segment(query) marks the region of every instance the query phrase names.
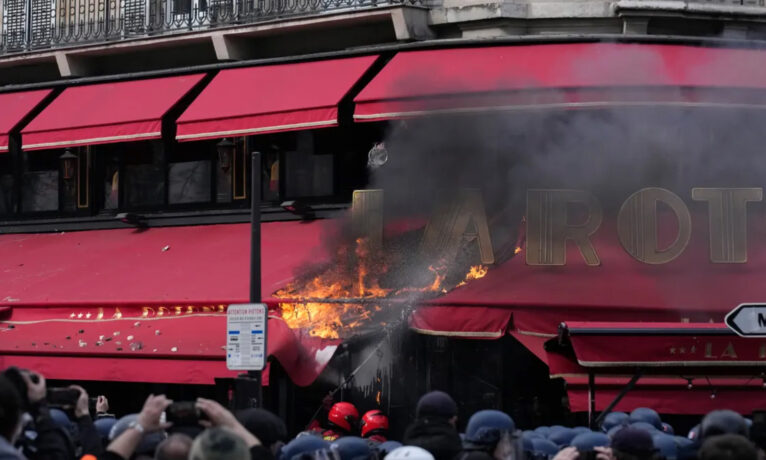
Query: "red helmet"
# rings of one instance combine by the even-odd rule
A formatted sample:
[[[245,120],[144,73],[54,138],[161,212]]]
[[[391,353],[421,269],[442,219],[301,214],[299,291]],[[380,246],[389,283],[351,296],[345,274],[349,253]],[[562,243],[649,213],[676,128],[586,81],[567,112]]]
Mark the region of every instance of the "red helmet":
[[[388,417],[379,410],[371,410],[364,414],[361,420],[361,436],[366,438],[378,434],[385,434],[389,428],[389,422]]]
[[[356,426],[359,419],[359,415],[358,411],[353,404],[346,402],[339,402],[332,406],[328,414],[328,422],[348,432],[352,432]]]

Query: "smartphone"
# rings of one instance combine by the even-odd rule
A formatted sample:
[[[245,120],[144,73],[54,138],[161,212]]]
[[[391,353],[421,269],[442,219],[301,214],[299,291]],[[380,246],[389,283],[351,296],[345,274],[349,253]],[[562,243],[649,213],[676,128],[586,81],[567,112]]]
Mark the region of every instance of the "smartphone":
[[[183,402],[173,402],[166,410],[166,418],[167,422],[171,423],[175,426],[199,426],[199,420],[207,419],[206,418],[205,414],[198,409],[195,402],[189,401]]]
[[[75,389],[65,388],[49,388],[47,391],[46,398],[49,405],[53,407],[75,407],[80,396],[80,391]]]

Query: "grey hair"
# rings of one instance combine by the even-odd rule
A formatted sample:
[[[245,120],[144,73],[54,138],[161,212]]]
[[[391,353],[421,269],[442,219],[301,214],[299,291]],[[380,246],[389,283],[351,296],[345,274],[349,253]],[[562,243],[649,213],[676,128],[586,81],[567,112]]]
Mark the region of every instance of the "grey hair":
[[[250,452],[245,442],[240,437],[230,430],[219,427],[215,427],[206,430],[194,440],[189,456],[189,460],[251,460]]]

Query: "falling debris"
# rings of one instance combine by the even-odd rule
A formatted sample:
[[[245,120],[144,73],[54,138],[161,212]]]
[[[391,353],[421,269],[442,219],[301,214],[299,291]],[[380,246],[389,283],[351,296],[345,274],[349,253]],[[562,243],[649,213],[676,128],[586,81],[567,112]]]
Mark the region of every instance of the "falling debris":
[[[162,252],[165,252],[169,250],[170,249],[170,245],[167,245],[162,248]]]
[[[80,348],[88,346],[87,345],[87,342],[86,342],[82,340],[80,340],[78,344]]]
[[[130,344],[130,347],[131,351],[138,351],[143,349],[143,345],[142,342],[134,342]]]
[[[138,321],[137,320],[134,324],[134,327],[139,327],[141,323]]]
[[[119,331],[115,331],[113,334],[115,337],[120,335],[120,332]]]
[[[177,352],[178,350],[178,348],[176,347],[172,347],[171,350],[171,352]]]
[[[156,336],[162,335],[161,334],[160,330],[156,330],[155,333]]]
[[[131,341],[135,338],[134,337],[133,335],[129,335],[128,337],[127,335],[127,340],[130,341]]]

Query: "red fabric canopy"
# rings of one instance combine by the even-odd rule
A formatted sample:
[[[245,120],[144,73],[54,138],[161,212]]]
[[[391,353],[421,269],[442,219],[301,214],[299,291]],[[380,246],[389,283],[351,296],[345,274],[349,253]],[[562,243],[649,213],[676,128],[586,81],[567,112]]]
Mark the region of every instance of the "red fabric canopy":
[[[694,214],[691,239],[684,252],[676,259],[664,265],[649,265],[633,259],[619,244],[615,221],[605,221],[591,240],[602,263],[598,266],[586,266],[576,246],[569,243],[567,250],[567,264],[563,266],[530,266],[525,263],[524,250],[507,262],[490,268],[485,276],[428,303],[443,308],[424,307],[415,312],[412,320],[420,329],[432,324],[431,331],[464,332],[464,319],[471,318],[476,323],[476,318],[504,318],[507,312],[512,312],[511,330],[534,340],[556,337],[560,323],[570,321],[653,322],[723,322],[725,314],[741,303],[766,299],[766,285],[761,281],[766,270],[766,240],[761,236],[766,220],[752,209],[748,223],[748,262],[743,264],[715,264],[710,262],[707,214]],[[489,322],[493,326],[484,332],[496,332],[495,323]]]
[[[121,308],[123,315],[120,320],[110,317],[98,320],[96,316],[69,319],[69,308],[43,311],[14,311],[12,320],[0,322],[0,367],[15,365],[36,369],[51,379],[121,381],[195,384],[213,384],[215,378],[232,378],[238,373],[226,369],[225,347],[226,316],[222,313],[195,313],[165,316],[143,317],[142,311]],[[281,318],[269,318],[268,354],[278,360],[294,383],[303,386],[308,385],[316,379],[327,364],[337,348],[338,341],[324,340],[301,335],[289,329]],[[35,313],[47,319],[32,320]]]
[[[51,92],[51,90],[39,90],[26,92],[8,93],[0,94],[0,106],[2,109],[0,112],[0,152],[6,152],[9,147],[9,135],[12,130],[46,98]]]
[[[378,56],[367,56],[354,58],[224,70],[222,70],[177,121],[177,139],[183,141],[322,127],[336,126],[338,122],[338,105],[342,98],[369,68]]]
[[[759,50],[711,48],[675,45],[640,44],[568,43],[423,50],[398,53],[356,98],[355,118],[361,122],[414,116],[431,113],[518,107],[562,106],[567,107],[588,107],[613,103],[650,104],[682,103],[686,105],[705,104],[765,104],[764,95],[742,94],[731,89],[764,89],[766,85],[766,52]],[[702,91],[687,91],[698,87]]]
[[[0,272],[4,274],[0,279],[0,305],[16,305],[147,304],[184,304],[188,302],[224,304],[247,301],[249,290],[250,224],[228,224],[219,225],[153,228],[144,230],[127,229],[61,233],[0,235]],[[321,242],[322,223],[277,222],[262,224],[262,282],[264,298],[290,281],[305,262],[325,257]]]
[[[739,337],[722,323],[631,323],[571,322],[563,325],[558,338],[550,341],[547,347],[547,360],[552,377],[563,377],[566,381],[572,411],[587,411],[589,407],[587,375],[593,374],[597,410],[605,408],[627,383],[627,376],[639,370],[645,375],[620,403],[619,407],[628,410],[643,406],[655,407],[666,413],[703,413],[715,409],[727,408],[747,412],[759,408],[766,408],[766,391],[762,386],[762,374],[766,366],[763,341]]]
[[[161,138],[161,118],[204,77],[200,74],[191,75],[79,86],[67,88],[22,131],[22,142],[24,150],[59,148],[81,145],[89,145]]]
[[[0,347],[0,365],[16,364],[39,369],[51,378],[189,383],[213,383],[213,378],[234,376],[225,367],[225,309],[228,304],[247,302],[249,287],[250,224],[222,225],[93,231],[49,234],[0,235],[0,250],[4,255],[0,265],[0,289],[5,297],[0,300]],[[321,236],[323,223],[280,222],[262,224],[262,283],[265,297],[292,280],[306,262],[322,259]],[[279,361],[296,384],[307,385],[317,377],[334,353],[338,342],[309,337],[301,331],[291,331],[280,318],[270,318],[268,352]]]
[[[660,368],[666,373],[672,368],[684,369],[690,374],[692,368],[703,368],[712,373],[714,368],[757,368],[766,370],[766,352],[761,341],[738,336],[723,323],[649,323],[569,322],[562,326],[561,339],[570,347],[579,366],[598,372],[606,372],[640,367],[646,370]],[[549,359],[552,374],[560,373]],[[760,371],[753,370],[754,375]]]

